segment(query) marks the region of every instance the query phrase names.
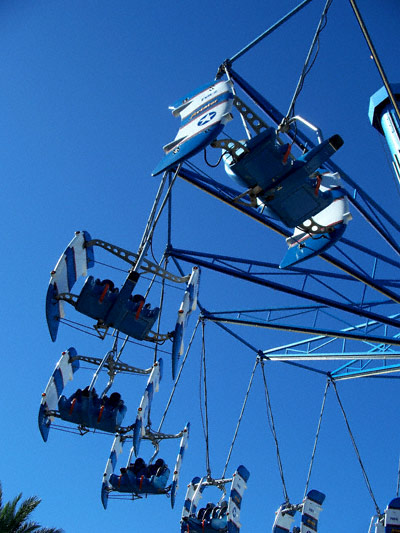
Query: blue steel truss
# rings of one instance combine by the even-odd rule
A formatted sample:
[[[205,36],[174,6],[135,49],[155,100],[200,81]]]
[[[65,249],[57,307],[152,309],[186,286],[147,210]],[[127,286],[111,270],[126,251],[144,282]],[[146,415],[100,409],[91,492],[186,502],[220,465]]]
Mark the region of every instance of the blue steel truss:
[[[171,227],[168,231],[168,245],[166,254],[178,262],[188,262],[233,278],[241,279],[261,287],[284,293],[286,306],[261,310],[211,311],[202,308],[203,319],[214,322],[237,338],[265,359],[293,364],[329,375],[334,380],[391,374],[400,370],[400,314],[398,305],[400,301],[400,225],[335,163],[328,161],[326,167],[333,172],[339,172],[344,182],[349,200],[370,229],[378,235],[384,249],[372,250],[363,243],[344,238],[327,252],[321,254],[321,269],[308,269],[307,262],[281,271],[278,264],[258,260],[176,248],[171,244]],[[184,166],[171,170],[184,180],[283,237],[288,237],[291,233],[288,229],[258,211],[242,192],[215,180],[190,162],[186,162]],[[241,326],[271,329],[297,335],[313,335],[309,338],[272,348],[257,348],[235,330]],[[235,82],[256,105],[278,126],[285,117],[231,68],[229,62],[223,66]],[[300,150],[310,149],[316,145],[301,131],[290,126],[286,135]],[[317,362],[346,360],[345,364],[336,369],[328,371],[304,364],[299,361]]]

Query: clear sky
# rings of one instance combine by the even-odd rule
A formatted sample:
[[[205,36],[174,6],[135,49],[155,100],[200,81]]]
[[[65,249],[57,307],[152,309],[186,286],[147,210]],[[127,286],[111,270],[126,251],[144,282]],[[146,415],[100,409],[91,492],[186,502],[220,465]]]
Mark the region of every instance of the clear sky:
[[[93,434],[82,437],[53,430],[45,445],[36,426],[40,396],[62,351],[72,345],[82,354],[100,357],[111,348],[111,340],[102,341],[62,325],[56,343],[50,341],[43,306],[50,272],[76,230],[86,230],[95,236],[136,252],[160,179],[149,175],[162,156],[162,146],[174,139],[178,125],[167,107],[193,89],[213,79],[219,65],[299,3],[295,0],[240,2],[236,0],[192,2],[77,0],[2,1],[0,7],[0,143],[3,201],[1,216],[3,241],[2,266],[2,428],[0,442],[0,477],[6,497],[37,495],[44,500],[33,517],[44,525],[61,527],[68,533],[123,531],[177,532],[186,486],[193,476],[205,474],[205,448],[200,414],[199,381],[201,339],[198,335],[163,429],[178,432],[189,419],[192,429],[175,508],[162,496],[140,501],[110,501],[106,512],[100,502],[101,479],[113,437]],[[385,146],[367,118],[369,98],[382,84],[348,1],[334,0],[321,38],[319,55],[297,102],[296,111],[323,130],[325,137],[338,132],[346,142],[334,160],[396,217],[400,199]],[[172,243],[178,248],[229,254],[279,263],[287,247],[283,239],[180,180],[174,188]],[[397,428],[400,407],[397,380],[370,379],[342,382],[338,387],[381,510],[395,496],[400,440]],[[336,400],[330,390],[310,486],[328,495],[320,521],[321,532],[366,532],[374,510]],[[293,504],[302,500],[325,381],[323,376],[277,363],[266,367],[288,492]],[[275,511],[283,501],[274,445],[268,424],[261,374],[257,374],[228,471],[229,475],[242,463],[251,473],[242,508],[242,530],[256,533],[271,530]],[[211,467],[214,477],[221,475],[256,355],[211,323],[206,325]],[[286,114],[324,3],[314,0],[304,10],[236,63],[235,69]],[[199,299],[210,310],[246,309],[289,304],[285,296],[203,270]],[[359,0],[359,6],[390,81],[398,83],[400,9],[397,0]],[[300,335],[235,329],[261,350],[301,339]],[[133,421],[146,379],[122,376],[115,386],[122,393]],[[162,346],[166,370],[152,413],[154,427],[158,424],[172,386],[169,361],[170,344]],[[163,318],[163,331],[172,331],[182,292],[168,287]],[[151,366],[153,351],[132,343],[123,355],[126,362],[141,367]],[[360,217],[355,217],[346,234],[373,249],[381,247],[375,236],[365,230]],[[154,238],[153,251],[158,261],[166,244],[165,220]],[[178,442],[162,443],[161,455],[172,468],[178,449]],[[83,368],[65,393],[90,383],[91,373]],[[230,185],[221,168],[210,174]],[[108,270],[108,277],[121,281],[123,275]],[[70,309],[70,318],[90,325]],[[159,287],[148,298],[157,305]],[[143,458],[148,459],[152,451],[143,444]],[[317,270],[322,262],[317,257],[309,264]],[[200,154],[193,161],[205,168]]]

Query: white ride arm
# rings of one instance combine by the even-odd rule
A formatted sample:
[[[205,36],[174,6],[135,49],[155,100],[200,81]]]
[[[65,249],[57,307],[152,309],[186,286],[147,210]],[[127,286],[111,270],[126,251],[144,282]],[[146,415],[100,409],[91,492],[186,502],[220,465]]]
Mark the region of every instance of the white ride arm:
[[[71,362],[70,358],[77,355],[76,350],[72,347],[63,352],[61,357],[56,366],[42,395],[41,403],[39,413],[39,427],[43,440],[47,441],[48,435],[52,421],[54,420],[54,416],[48,415],[48,411],[58,411],[58,401],[67,382],[73,380],[73,375],[79,368],[79,361],[77,360]]]
[[[325,495],[317,490],[310,490],[307,495],[303,502],[302,507],[302,514],[300,532],[303,533],[313,533],[317,532],[319,515],[322,510],[322,504],[325,499]]]
[[[116,435],[112,445],[109,458],[106,464],[105,472],[104,472],[102,480],[101,498],[104,509],[108,508],[107,507],[109,492],[111,486],[109,482],[110,477],[114,472],[117,463],[118,457],[122,452],[124,442],[120,435]]]
[[[140,403],[137,413],[137,415],[134,427],[133,442],[133,446],[136,457],[140,449],[139,448],[141,439],[144,437],[147,418],[151,404],[154,392],[158,392],[160,383],[162,376],[163,360],[159,359],[154,365],[149,377],[146,388]]]
[[[387,508],[384,513],[384,519],[385,533],[396,533],[396,531],[400,531],[400,498],[396,498],[391,500]]]
[[[199,501],[202,497],[202,493],[204,489],[204,485],[202,483],[204,478],[195,477],[188,486],[187,490],[184,504],[182,512],[182,518],[189,517],[196,514],[197,509]]]
[[[76,231],[75,235],[64,252],[61,256],[51,274],[46,300],[46,316],[50,334],[53,341],[56,340],[58,329],[59,319],[64,317],[64,306],[63,301],[56,298],[59,294],[70,292],[78,277],[87,275],[87,269],[92,267],[94,263],[94,254],[92,246],[87,247],[86,243],[92,239],[86,231]]]
[[[179,476],[184,454],[186,449],[188,445],[189,433],[190,423],[188,422],[183,431],[180,443],[180,447],[175,466],[171,488],[171,507],[173,508],[175,503],[175,499],[176,493],[179,487]]]
[[[294,520],[295,510],[286,504],[284,504],[277,510],[272,530],[272,533],[289,533],[292,524]]]
[[[172,351],[172,375],[174,380],[175,378],[179,357],[183,354],[184,348],[184,336],[190,314],[197,308],[198,293],[199,289],[200,271],[199,267],[193,267],[191,276],[190,276],[178,314],[177,322],[175,327]]]
[[[246,483],[250,475],[249,471],[241,464],[237,469],[233,476],[228,504],[227,514],[228,520],[228,533],[239,533],[241,526],[240,521],[240,513],[243,495],[244,492],[247,487]]]

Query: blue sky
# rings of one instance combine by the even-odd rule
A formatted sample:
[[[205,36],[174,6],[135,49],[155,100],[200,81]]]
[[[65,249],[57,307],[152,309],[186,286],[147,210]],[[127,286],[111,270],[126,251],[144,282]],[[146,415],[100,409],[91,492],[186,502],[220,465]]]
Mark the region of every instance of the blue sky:
[[[113,438],[102,435],[77,436],[53,430],[45,445],[36,426],[40,396],[63,349],[74,345],[80,353],[102,357],[111,345],[64,326],[55,344],[51,343],[43,309],[49,274],[76,229],[136,251],[160,180],[149,175],[162,156],[162,146],[174,138],[179,124],[167,108],[180,97],[213,78],[219,65],[299,3],[295,0],[263,1],[176,2],[41,0],[35,2],[3,0],[0,7],[0,91],[2,106],[0,129],[3,202],[2,216],[3,254],[2,436],[0,440],[0,476],[7,499],[22,491],[25,497],[35,493],[44,500],[34,517],[44,525],[62,527],[68,533],[121,531],[178,531],[182,504],[189,479],[205,472],[205,455],[199,407],[200,336],[196,340],[164,428],[169,432],[179,431],[189,419],[192,429],[175,510],[164,496],[136,502],[112,501],[105,512],[100,503],[101,478]],[[399,197],[383,140],[368,123],[368,99],[382,84],[348,2],[336,0],[330,10],[328,24],[321,36],[320,53],[297,102],[296,111],[321,128],[326,137],[338,132],[346,142],[334,160],[396,217]],[[174,188],[172,242],[177,247],[255,258],[279,263],[287,247],[282,239],[180,180]],[[395,494],[400,439],[397,430],[399,399],[396,379],[346,381],[338,387],[381,509]],[[328,398],[311,486],[328,494],[320,522],[321,531],[365,533],[374,510],[332,390]],[[267,374],[289,496],[294,504],[302,499],[325,382],[321,376],[281,364],[269,364]],[[243,532],[269,531],[282,496],[273,442],[268,426],[261,375],[257,374],[228,472],[232,473],[238,464],[245,464],[251,474],[243,505]],[[211,467],[216,478],[222,471],[256,355],[211,323],[206,325],[209,392]],[[235,69],[286,114],[324,2],[313,0],[303,11],[237,62]],[[203,270],[199,295],[206,309],[233,309],[285,305],[287,297]],[[360,9],[390,81],[398,82],[398,32],[400,13],[397,1],[358,0]],[[258,348],[269,348],[302,338],[281,333],[237,330]],[[122,376],[116,388],[123,393],[130,415],[136,411],[146,380]],[[158,423],[171,389],[168,344],[163,355],[167,369],[154,403],[154,426]],[[356,215],[346,235],[379,250],[381,244]],[[182,291],[168,288],[163,327],[172,331]],[[131,365],[151,366],[152,350],[131,344],[124,357]],[[155,235],[153,250],[158,260],[165,248],[165,220]],[[160,454],[172,467],[179,443],[167,442]],[[92,374],[82,369],[66,392],[89,383]],[[213,176],[230,185],[221,168]],[[317,270],[322,264],[318,257],[309,264]],[[149,298],[154,306],[158,301],[158,289]],[[151,450],[143,446],[145,459]],[[201,154],[194,162],[203,165]]]

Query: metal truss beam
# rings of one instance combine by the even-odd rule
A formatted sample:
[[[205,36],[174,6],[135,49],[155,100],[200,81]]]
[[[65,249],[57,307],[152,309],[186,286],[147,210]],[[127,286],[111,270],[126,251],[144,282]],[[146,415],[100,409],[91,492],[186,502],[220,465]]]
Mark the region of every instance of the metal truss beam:
[[[218,323],[223,323],[233,325],[241,325],[273,330],[320,335],[323,338],[328,337],[355,340],[365,342],[385,344],[400,346],[400,338],[392,338],[388,339],[388,337],[365,334],[359,334],[348,331],[329,330],[320,328],[289,325],[284,325],[276,323],[270,323],[224,317],[220,317],[210,313],[205,313],[204,316],[207,320]],[[345,357],[353,359],[354,355],[350,357]],[[343,357],[338,357],[339,359]]]
[[[287,237],[291,233],[270,220],[265,216],[258,213],[254,208],[240,205],[233,200],[241,193],[232,189],[222,185],[215,181],[205,177],[195,172],[182,167],[179,171],[179,177],[192,184],[211,195],[243,213],[283,236]],[[364,273],[350,266],[326,253],[321,253],[320,257],[335,267],[374,290],[396,303],[400,303],[400,295],[395,293]]]
[[[178,259],[194,264],[240,279],[262,286],[311,301],[337,309],[347,312],[351,314],[392,326],[396,328],[400,328],[400,322],[385,316],[367,310],[361,307],[357,307],[324,297],[317,294],[311,293],[273,281],[261,278],[250,273],[208,261],[198,256],[189,255],[181,251],[170,248],[167,254]]]
[[[344,373],[336,375],[331,378],[335,381],[345,380],[366,377],[378,377],[378,376],[382,377],[386,374],[390,374],[391,373],[400,371],[400,365],[387,365],[360,371],[349,371],[348,373]],[[396,377],[398,380],[399,378],[397,375]]]
[[[372,361],[370,360],[395,359],[400,359],[400,351],[392,352],[385,354],[379,353],[375,354],[358,352],[332,353],[286,354],[273,354],[268,356],[264,356],[264,358],[272,361],[321,361],[344,360],[365,360]],[[400,365],[398,365],[400,369]]]

